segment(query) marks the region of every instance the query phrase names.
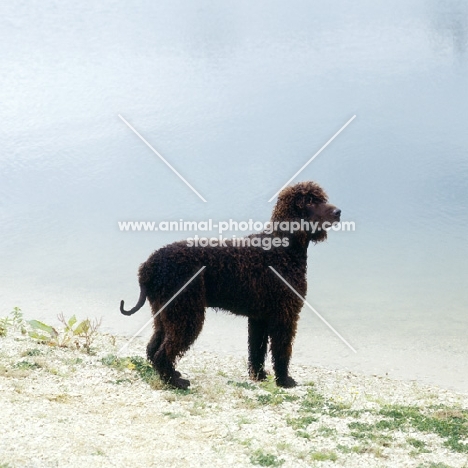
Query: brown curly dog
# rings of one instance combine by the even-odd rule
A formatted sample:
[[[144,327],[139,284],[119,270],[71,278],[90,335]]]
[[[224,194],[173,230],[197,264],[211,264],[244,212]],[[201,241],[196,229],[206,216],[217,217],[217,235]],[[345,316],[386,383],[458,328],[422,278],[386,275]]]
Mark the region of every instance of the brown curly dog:
[[[191,384],[175,369],[175,363],[195,341],[202,329],[205,317],[205,307],[212,307],[248,317],[249,375],[256,380],[263,380],[267,377],[264,367],[269,340],[277,386],[292,387],[296,385],[288,370],[297,324],[303,301],[282,282],[268,266],[273,267],[303,298],[306,294],[307,249],[310,242],[320,242],[327,238],[327,229],[331,223],[339,221],[341,211],[327,202],[327,196],[320,186],[313,182],[302,182],[281,191],[271,217],[271,229],[239,239],[227,241],[225,246],[190,247],[186,241],[173,243],[154,252],[139,268],[140,297],[137,306],[126,312],[122,300],[120,309],[123,314],[130,315],[140,309],[148,297],[154,316],[154,333],[147,346],[147,356],[154,368],[165,382],[174,387],[185,389]],[[162,312],[157,313],[202,266],[206,267]],[[286,226],[295,227],[285,231]]]

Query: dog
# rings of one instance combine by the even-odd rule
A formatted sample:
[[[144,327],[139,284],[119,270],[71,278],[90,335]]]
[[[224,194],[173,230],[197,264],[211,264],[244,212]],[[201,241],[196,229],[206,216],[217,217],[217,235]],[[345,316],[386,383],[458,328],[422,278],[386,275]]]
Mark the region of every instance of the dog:
[[[147,346],[147,357],[164,382],[175,388],[186,389],[190,386],[190,381],[182,378],[180,372],[176,371],[175,364],[195,341],[203,327],[206,307],[210,307],[248,317],[248,367],[250,378],[259,381],[266,379],[265,360],[269,341],[276,384],[287,389],[297,384],[289,374],[289,365],[300,312],[304,302],[268,267],[273,267],[300,296],[305,297],[307,290],[306,274],[307,264],[307,251],[309,244],[324,241],[327,237],[327,228],[340,220],[341,210],[329,203],[327,195],[318,184],[310,181],[295,184],[282,190],[275,205],[268,230],[239,239],[226,241],[225,246],[190,247],[186,241],[172,243],[154,252],[139,268],[140,297],[135,307],[128,311],[124,310],[124,300],[120,305],[120,312],[125,315],[132,315],[141,308],[148,298],[154,317],[154,332]],[[177,296],[172,298],[201,268],[205,267]],[[292,225],[297,229],[282,229]],[[265,248],[268,243],[272,248]]]

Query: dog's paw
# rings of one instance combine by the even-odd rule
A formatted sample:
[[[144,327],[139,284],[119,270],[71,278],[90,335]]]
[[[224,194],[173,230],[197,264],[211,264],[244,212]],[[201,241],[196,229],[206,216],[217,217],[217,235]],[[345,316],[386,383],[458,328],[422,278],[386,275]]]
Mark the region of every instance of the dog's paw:
[[[175,375],[170,379],[171,380],[167,383],[174,388],[183,390],[187,390],[188,389],[190,385],[190,381],[188,379],[184,379]]]
[[[297,383],[292,377],[288,376],[286,378],[276,379],[276,382],[277,386],[285,388],[292,388],[298,385],[297,384]]]
[[[252,371],[252,369],[249,373],[250,378],[255,381],[263,381],[267,379],[268,373],[264,370],[263,369],[258,372]]]

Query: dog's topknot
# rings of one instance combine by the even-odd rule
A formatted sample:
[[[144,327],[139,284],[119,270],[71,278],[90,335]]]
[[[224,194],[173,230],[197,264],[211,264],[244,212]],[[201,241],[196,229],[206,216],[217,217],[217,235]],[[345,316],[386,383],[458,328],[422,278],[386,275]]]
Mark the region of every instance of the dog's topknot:
[[[316,183],[311,181],[304,182],[300,182],[292,186],[289,186],[285,188],[279,193],[277,202],[273,211],[271,221],[281,221],[295,219],[298,217],[300,208],[303,204],[307,196],[312,197],[317,202],[328,202],[328,197],[324,190]]]

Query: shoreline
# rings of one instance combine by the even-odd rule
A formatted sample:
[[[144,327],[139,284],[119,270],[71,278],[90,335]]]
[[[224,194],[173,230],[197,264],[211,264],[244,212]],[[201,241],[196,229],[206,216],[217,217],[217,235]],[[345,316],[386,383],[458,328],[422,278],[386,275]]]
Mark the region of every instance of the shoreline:
[[[81,349],[51,347],[11,329],[0,339],[0,467],[47,466],[128,466],[136,462],[141,466],[282,466],[286,467],[309,466],[468,467],[468,395],[437,387],[360,374],[355,372],[292,364],[291,371],[300,385],[293,389],[278,389],[272,380],[259,384],[248,379],[245,359],[193,349],[180,361],[178,369],[191,380],[191,389],[187,392],[164,389],[144,358],[146,341],[138,338],[118,357],[117,352],[127,341],[123,336],[97,334],[89,355]]]

